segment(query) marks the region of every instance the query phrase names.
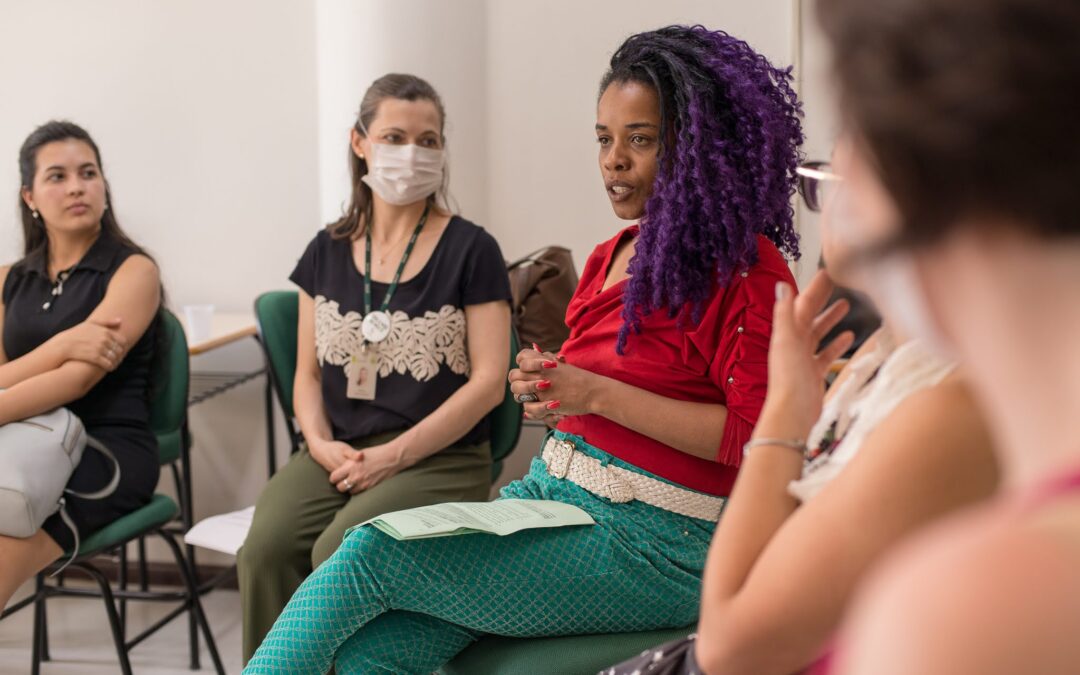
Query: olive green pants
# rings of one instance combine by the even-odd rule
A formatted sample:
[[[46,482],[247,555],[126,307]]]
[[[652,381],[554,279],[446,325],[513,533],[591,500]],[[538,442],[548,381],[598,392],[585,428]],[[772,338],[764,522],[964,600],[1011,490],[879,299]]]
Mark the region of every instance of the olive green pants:
[[[254,653],[295,591],[309,574],[336,551],[347,529],[376,516],[398,510],[452,501],[487,501],[491,483],[491,460],[489,443],[477,445],[458,445],[447,448],[367,490],[355,495],[342,494],[329,482],[328,473],[305,449],[296,454],[287,465],[274,475],[257,500],[253,523],[237,561],[243,625],[243,657],[246,662]],[[385,443],[397,434],[381,434],[353,445],[359,448]]]

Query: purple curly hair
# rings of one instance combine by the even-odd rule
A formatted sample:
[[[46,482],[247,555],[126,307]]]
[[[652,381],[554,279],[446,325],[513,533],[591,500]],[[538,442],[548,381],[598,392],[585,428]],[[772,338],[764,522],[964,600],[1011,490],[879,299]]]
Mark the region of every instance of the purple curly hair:
[[[616,51],[600,84],[600,95],[613,83],[639,82],[657,90],[660,101],[660,158],[652,195],[647,202],[636,252],[629,265],[630,278],[625,294],[624,321],[615,350],[623,354],[630,332],[640,333],[642,318],[661,308],[696,325],[716,284],[726,285],[733,274],[757,263],[757,234],[767,236],[787,257],[798,258],[798,235],[794,232],[791,199],[796,187],[796,172],[803,135],[800,126],[801,106],[790,84],[791,68],[777,69],[745,42],[722,31],[712,31],[700,26],[671,26],[631,36]]]

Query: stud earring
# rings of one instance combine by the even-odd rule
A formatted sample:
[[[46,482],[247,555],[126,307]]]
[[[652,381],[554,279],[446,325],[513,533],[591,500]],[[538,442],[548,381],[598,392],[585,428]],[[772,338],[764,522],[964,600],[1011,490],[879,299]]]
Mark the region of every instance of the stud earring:
[[[35,220],[39,219],[40,218],[40,214],[39,213],[36,209],[32,209],[32,215]]]

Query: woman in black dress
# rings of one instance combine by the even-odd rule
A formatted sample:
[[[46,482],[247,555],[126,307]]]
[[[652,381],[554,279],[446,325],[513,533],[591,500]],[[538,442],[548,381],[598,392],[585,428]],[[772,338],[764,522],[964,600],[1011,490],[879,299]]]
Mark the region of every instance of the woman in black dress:
[[[20,209],[25,241],[24,258],[9,267],[0,267],[2,348],[0,352],[0,426],[65,405],[82,420],[88,434],[108,446],[120,464],[120,484],[111,496],[95,502],[69,496],[66,509],[82,537],[149,502],[158,481],[157,445],[149,425],[149,379],[154,350],[156,319],[162,296],[159,272],[155,262],[125,235],[116,222],[98,148],[86,131],[72,123],[52,121],[33,131],[20,150]],[[0,536],[0,607],[4,606],[18,587],[74,545],[74,535],[54,513],[33,536],[24,539]],[[91,491],[105,486],[114,469],[100,453],[86,452],[67,485],[74,490]]]

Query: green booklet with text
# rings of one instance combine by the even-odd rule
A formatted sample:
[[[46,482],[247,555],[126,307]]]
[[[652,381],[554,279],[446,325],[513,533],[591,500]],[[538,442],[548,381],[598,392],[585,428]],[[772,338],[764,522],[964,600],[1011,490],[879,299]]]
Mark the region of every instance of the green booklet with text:
[[[387,513],[371,519],[357,526],[371,525],[397,540],[406,540],[480,533],[486,533],[504,536],[527,529],[563,527],[595,524],[594,520],[582,509],[562,502],[544,500],[504,499],[492,502],[469,502],[440,504]]]

